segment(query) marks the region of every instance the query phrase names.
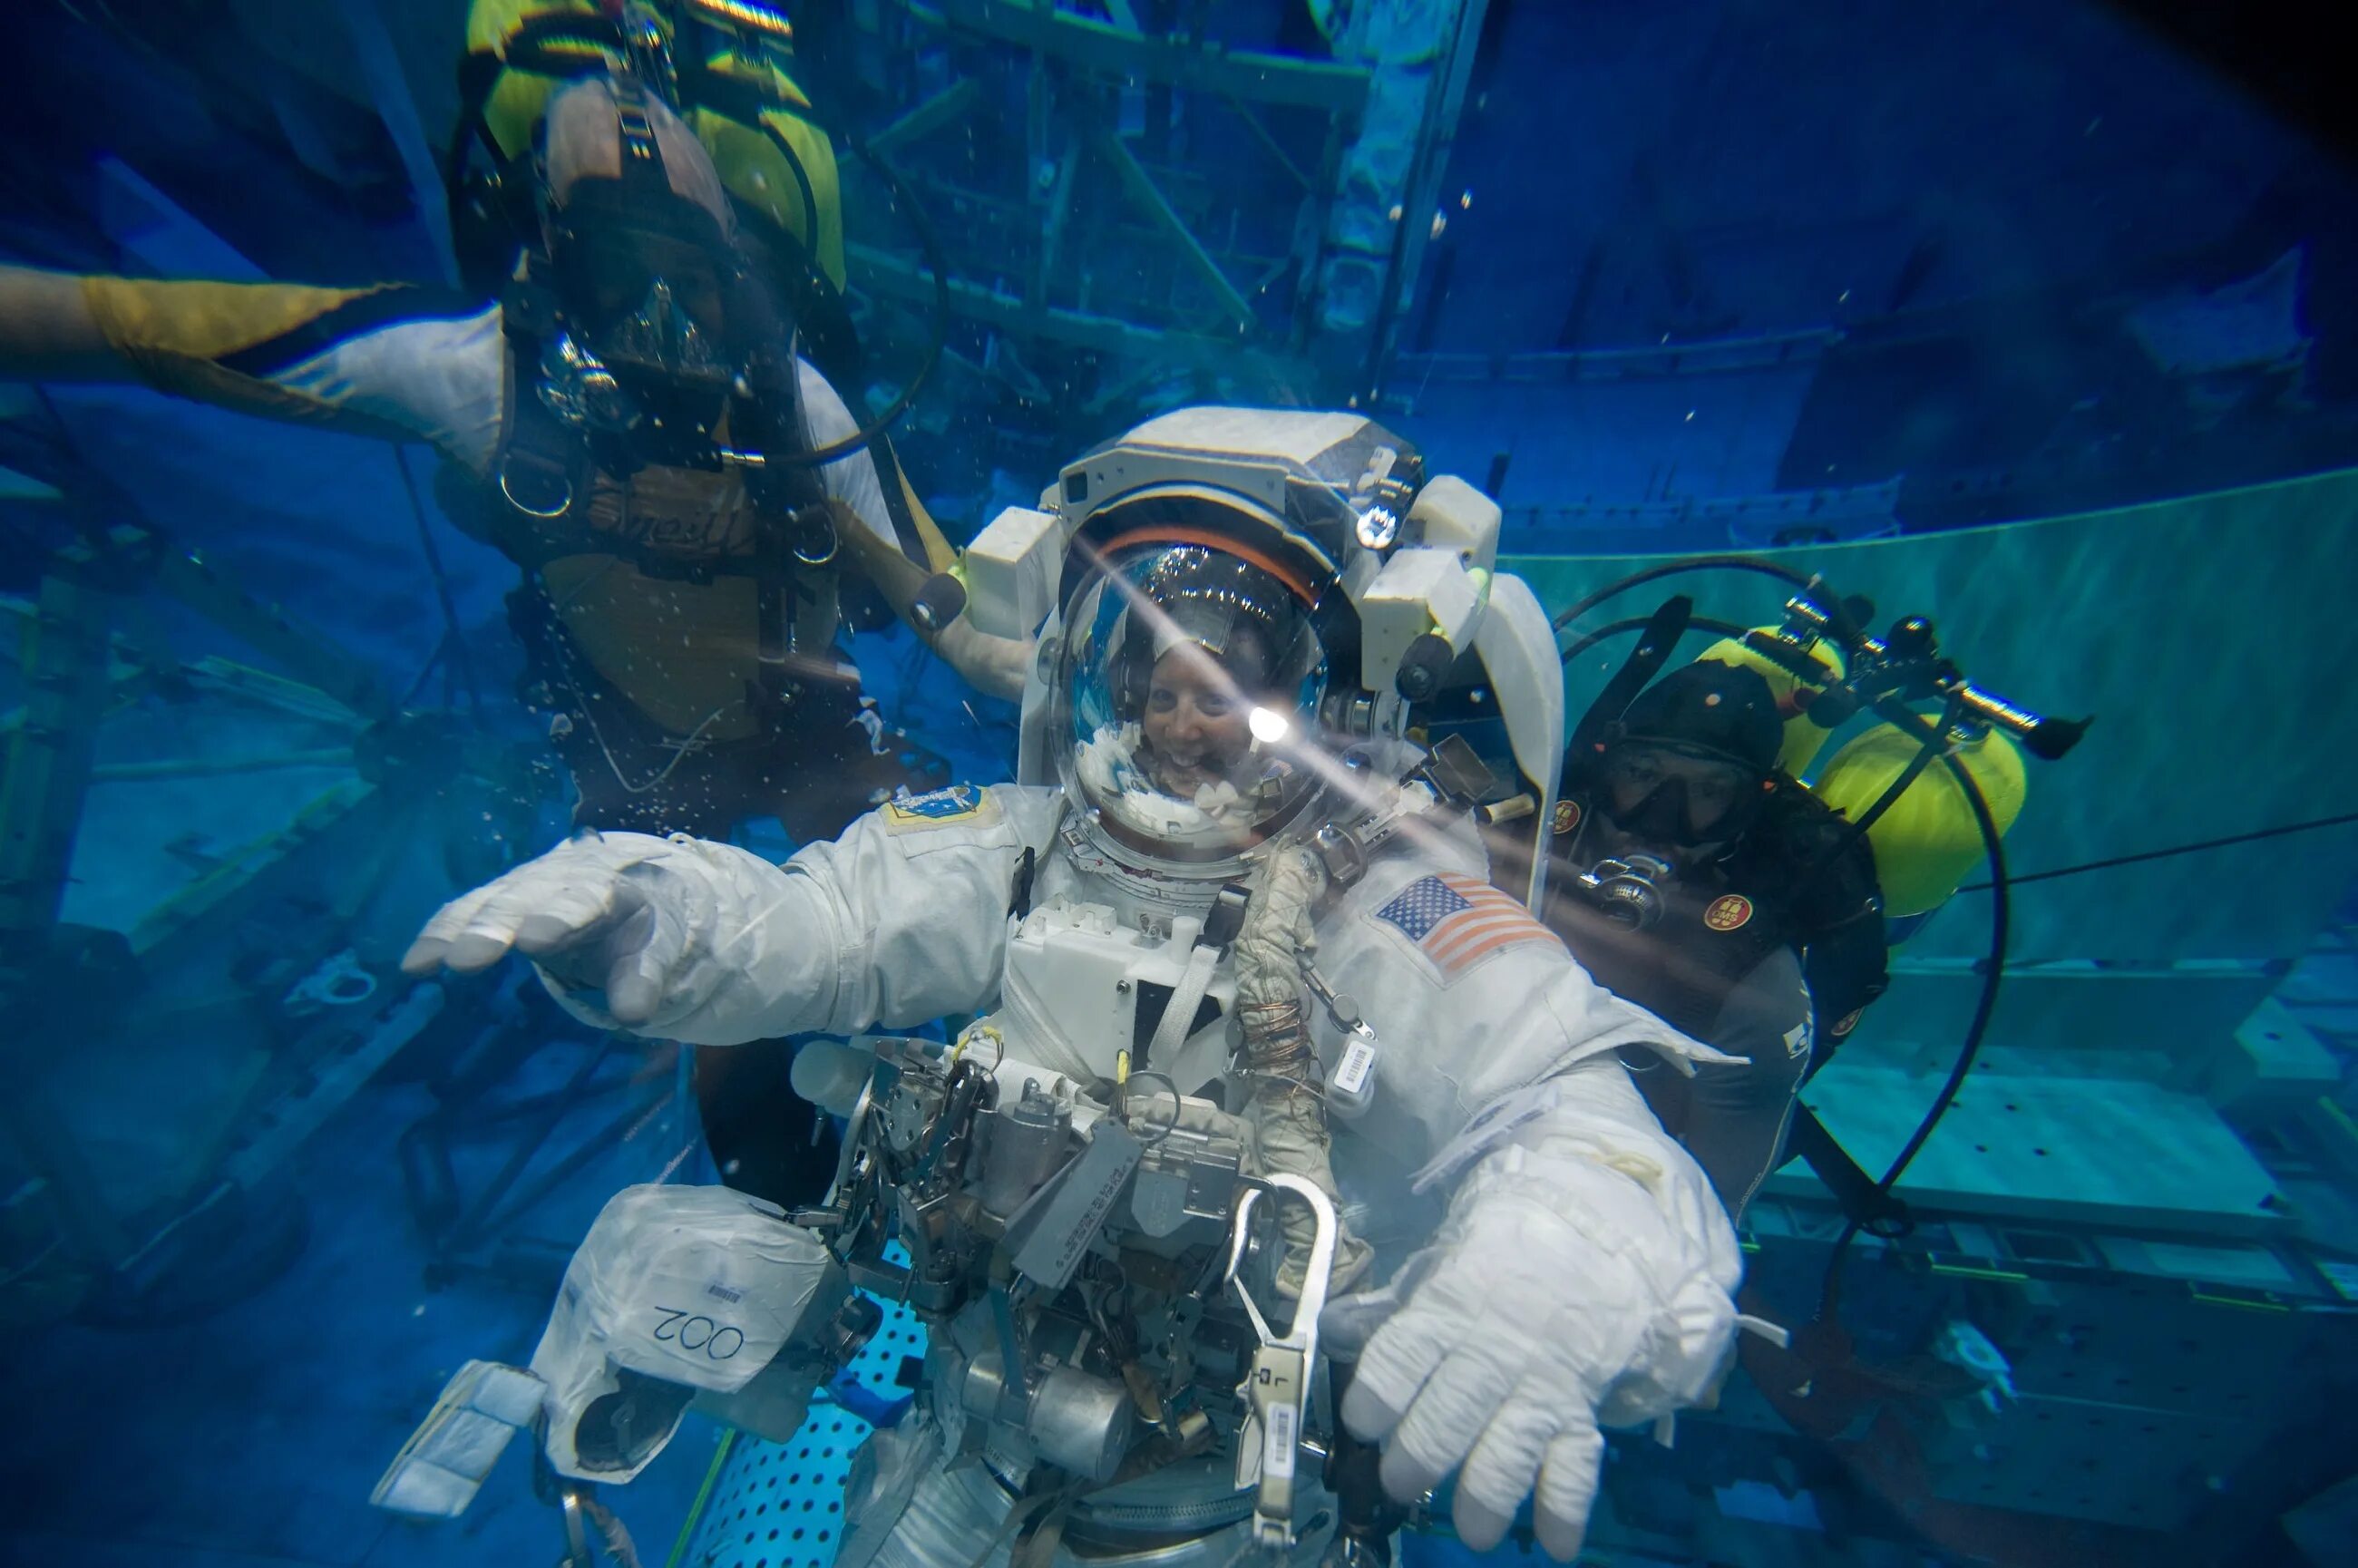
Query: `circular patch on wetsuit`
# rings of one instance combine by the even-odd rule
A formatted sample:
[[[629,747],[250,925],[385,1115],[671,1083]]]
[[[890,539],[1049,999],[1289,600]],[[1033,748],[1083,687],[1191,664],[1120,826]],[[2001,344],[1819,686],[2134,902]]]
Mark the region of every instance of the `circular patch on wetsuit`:
[[[1552,822],[1552,832],[1558,836],[1568,834],[1575,830],[1582,819],[1583,813],[1579,804],[1567,800],[1561,800],[1553,806]]]
[[[1754,908],[1751,901],[1742,895],[1730,893],[1715,899],[1706,909],[1703,918],[1706,926],[1715,932],[1732,932],[1743,926],[1752,918]]]

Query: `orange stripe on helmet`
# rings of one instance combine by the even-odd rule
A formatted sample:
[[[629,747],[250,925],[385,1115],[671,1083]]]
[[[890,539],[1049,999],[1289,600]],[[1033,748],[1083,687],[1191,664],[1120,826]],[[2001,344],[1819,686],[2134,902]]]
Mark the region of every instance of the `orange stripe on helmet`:
[[[1107,557],[1131,546],[1153,544],[1185,544],[1218,550],[1243,559],[1274,576],[1307,607],[1315,607],[1320,598],[1298,571],[1267,552],[1215,531],[1156,524],[1115,535],[1098,547]]]

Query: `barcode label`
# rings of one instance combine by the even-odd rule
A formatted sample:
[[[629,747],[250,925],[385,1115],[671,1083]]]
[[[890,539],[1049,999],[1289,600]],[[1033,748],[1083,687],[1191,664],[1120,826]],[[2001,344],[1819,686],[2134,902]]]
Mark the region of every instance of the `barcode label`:
[[[1277,1404],[1268,1410],[1262,1467],[1265,1475],[1282,1479],[1292,1478],[1295,1473],[1297,1411],[1290,1404]]]
[[[1376,1048],[1364,1039],[1354,1039],[1348,1044],[1330,1086],[1336,1092],[1355,1097],[1364,1089],[1376,1058]]]

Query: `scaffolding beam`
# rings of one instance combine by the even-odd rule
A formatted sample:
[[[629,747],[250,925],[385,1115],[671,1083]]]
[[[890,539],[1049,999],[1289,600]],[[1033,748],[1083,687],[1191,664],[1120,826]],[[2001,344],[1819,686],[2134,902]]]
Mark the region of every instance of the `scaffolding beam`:
[[[903,0],[903,7],[911,16],[932,27],[956,29],[1057,58],[1090,74],[1123,84],[1152,84],[1238,97],[1251,102],[1311,108],[1334,115],[1356,118],[1364,108],[1368,90],[1368,73],[1357,68],[1316,62],[1282,55],[1226,49],[1215,45],[1152,38],[1112,25],[1014,0]]]
[[[1123,358],[1155,359],[1169,366],[1232,371],[1247,364],[1297,379],[1311,373],[1309,366],[1290,357],[1274,356],[1227,338],[1141,326],[1117,318],[1084,311],[1033,306],[1014,295],[955,277],[948,284],[953,312],[961,318],[1001,330]],[[858,282],[876,294],[917,305],[929,303],[934,297],[932,276],[916,263],[871,247],[853,245],[847,249]]]
[[[1223,310],[1249,330],[1256,322],[1249,304],[1224,275],[1215,260],[1116,134],[1100,123],[1087,125],[1087,135],[1095,151],[1115,170],[1130,198],[1178,243],[1183,254],[1213,291]]]
[[[979,81],[973,78],[967,78],[914,107],[869,139],[871,151],[887,155],[959,120],[974,108],[982,94]]]

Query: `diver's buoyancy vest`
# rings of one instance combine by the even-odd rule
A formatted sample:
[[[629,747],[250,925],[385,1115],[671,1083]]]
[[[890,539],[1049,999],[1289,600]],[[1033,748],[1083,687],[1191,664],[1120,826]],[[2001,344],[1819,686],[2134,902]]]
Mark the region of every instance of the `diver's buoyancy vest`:
[[[1710,1043],[1730,993],[1770,955],[1791,941],[1790,929],[1775,908],[1716,880],[1699,886],[1678,881],[1660,885],[1664,913],[1656,924],[1641,932],[1613,921],[1577,892],[1573,880],[1586,865],[1575,866],[1561,858],[1551,874],[1551,894],[1545,922],[1563,939],[1582,966],[1598,983],[1695,1039]]]
[[[1559,806],[1559,821],[1569,824],[1551,871],[1548,922],[1598,981],[1692,1035],[1707,1041],[1730,990],[1778,946],[1789,946],[1799,957],[1818,1022],[1819,1044],[1811,1071],[1820,1068],[1887,985],[1885,935],[1872,850],[1863,838],[1838,853],[1847,824],[1806,790],[1789,782],[1776,795],[1738,850],[1701,885],[1675,881],[1663,888],[1665,914],[1659,925],[1639,933],[1607,920],[1577,892],[1575,879],[1592,864],[1571,852],[1581,844],[1589,802],[1571,795]]]
[[[568,644],[648,718],[675,735],[700,727],[717,705],[744,703],[744,715],[711,728],[713,739],[743,738],[767,726],[793,694],[711,678],[691,697],[692,668],[730,658],[773,688],[784,657],[826,660],[843,621],[866,630],[891,621],[892,611],[861,575],[848,573],[830,532],[838,524],[817,468],[789,465],[759,484],[740,471],[642,462],[614,438],[595,438],[568,426],[542,403],[535,381],[545,325],[525,307],[505,320],[513,386],[507,420],[488,473],[476,482],[438,487],[446,505],[546,589],[547,611]],[[901,489],[882,442],[871,446],[904,550],[915,531],[892,505]],[[605,607],[573,603],[572,593],[592,581]],[[617,623],[590,628],[579,623],[581,613],[603,614]],[[635,620],[627,606],[645,600]]]

